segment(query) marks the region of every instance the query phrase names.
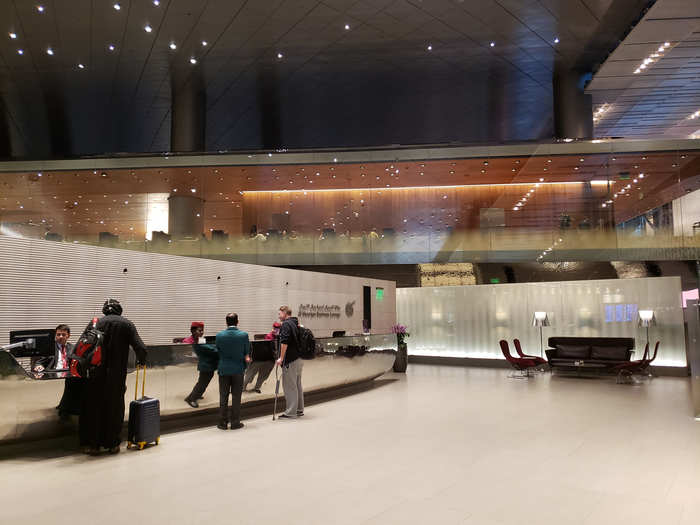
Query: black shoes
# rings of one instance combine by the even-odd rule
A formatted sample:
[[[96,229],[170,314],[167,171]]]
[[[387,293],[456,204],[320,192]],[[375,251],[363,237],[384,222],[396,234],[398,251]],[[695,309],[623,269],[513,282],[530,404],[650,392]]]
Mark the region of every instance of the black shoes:
[[[231,430],[235,430],[240,429],[244,427],[244,424],[241,422],[240,422],[233,424],[232,422],[231,426]]]
[[[223,430],[228,430],[228,423],[224,424],[225,423],[219,423],[217,426],[218,429]]]
[[[297,411],[297,417],[302,417],[304,416],[304,412],[302,411]]]
[[[196,400],[192,400],[188,398],[185,398],[185,402],[193,408],[199,408],[198,402]]]

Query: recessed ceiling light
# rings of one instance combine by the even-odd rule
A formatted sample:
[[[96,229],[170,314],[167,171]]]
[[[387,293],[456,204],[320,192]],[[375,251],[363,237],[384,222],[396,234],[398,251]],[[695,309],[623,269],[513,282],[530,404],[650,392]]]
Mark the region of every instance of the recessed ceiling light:
[[[113,44],[109,44],[111,45],[108,45],[108,49],[109,51],[113,51],[115,50],[115,46]]]
[[[41,13],[43,13],[45,9],[44,6],[40,5],[36,6],[37,11]]]
[[[495,47],[495,42],[490,42],[490,47]]]
[[[23,49],[18,49],[17,52],[19,55],[23,55],[24,53]]]
[[[208,45],[208,42],[204,40],[201,43],[202,46],[205,47]]]
[[[158,0],[153,0],[153,5],[157,7],[160,5],[160,1]]]
[[[145,27],[144,25],[144,29],[147,33],[151,33],[153,29],[152,28],[148,23]]]
[[[173,42],[172,41],[169,45],[169,46],[171,50],[175,50],[177,49],[177,45]]]
[[[277,57],[278,59],[282,59],[283,58],[283,54],[280,52],[278,52]]]
[[[349,24],[345,24],[344,28],[346,29],[344,30],[348,30],[350,29],[350,25]]]
[[[115,3],[113,6],[114,9],[118,11],[122,8],[121,7],[119,3]]]
[[[197,59],[195,57],[191,57],[189,61],[193,65],[197,64]]]
[[[86,67],[81,63],[79,63],[78,66],[79,69],[83,69]]]
[[[432,51],[432,45],[428,45],[427,48],[428,51]]]
[[[9,36],[11,39],[15,39],[17,38],[17,34],[13,32],[11,32],[10,31]]]
[[[48,47],[46,51],[47,54],[51,56],[55,55],[54,54],[54,52],[52,48],[50,47]]]
[[[554,42],[554,44],[558,44],[560,41],[558,37],[555,37]]]

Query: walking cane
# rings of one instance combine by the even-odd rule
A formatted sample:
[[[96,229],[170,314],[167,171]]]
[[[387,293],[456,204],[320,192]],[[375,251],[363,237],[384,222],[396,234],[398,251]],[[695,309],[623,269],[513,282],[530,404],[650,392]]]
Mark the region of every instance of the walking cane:
[[[279,365],[275,364],[276,385],[275,390],[274,406],[273,411],[273,421],[277,420],[276,419],[276,411],[280,382],[279,374],[278,373]]]

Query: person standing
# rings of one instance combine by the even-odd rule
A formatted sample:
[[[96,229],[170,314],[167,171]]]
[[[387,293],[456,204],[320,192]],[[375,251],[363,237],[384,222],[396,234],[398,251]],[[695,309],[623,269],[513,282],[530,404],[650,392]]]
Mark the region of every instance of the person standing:
[[[303,362],[300,358],[299,347],[299,328],[298,319],[292,316],[292,310],[286,305],[279,308],[279,319],[282,324],[279,335],[280,343],[280,355],[276,362],[277,366],[282,366],[282,381],[286,403],[286,409],[279,419],[294,419],[304,415],[304,397],[302,383],[302,376]]]
[[[191,336],[182,340],[183,344],[193,344],[194,351],[198,357],[198,367],[199,375],[198,380],[190,394],[185,398],[185,402],[189,404],[192,408],[199,408],[198,401],[202,397],[213,377],[218,365],[218,355],[215,348],[210,345],[198,344],[203,336],[204,332],[204,323],[195,321],[191,323]]]
[[[247,333],[238,329],[238,315],[230,312],[226,317],[227,328],[216,334],[216,347],[219,357],[218,369],[219,377],[220,407],[220,420],[217,428],[227,430],[230,421],[231,430],[240,429],[245,425],[240,421],[240,407],[244,376],[247,363],[250,363],[250,341]],[[229,394],[231,399],[230,413],[228,404]]]
[[[112,454],[118,453],[120,449],[122,427],[124,423],[127,362],[130,346],[135,352],[138,364],[145,364],[147,353],[146,348],[133,323],[122,316],[122,307],[118,300],[109,299],[104,303],[102,311],[105,316],[98,320],[96,328],[104,334],[102,346],[102,365],[95,369],[85,381],[85,390],[79,424],[80,445],[87,454],[98,454],[102,447]]]
[[[53,356],[46,357],[37,361],[34,368],[34,372],[41,373],[45,370],[67,370],[70,366],[70,356],[73,351],[73,344],[67,342],[71,334],[70,327],[66,324],[59,324],[55,330],[55,351]],[[79,415],[84,383],[83,378],[71,377],[69,373],[65,380],[63,394],[59,403],[56,408],[60,419],[67,420],[70,415]]]

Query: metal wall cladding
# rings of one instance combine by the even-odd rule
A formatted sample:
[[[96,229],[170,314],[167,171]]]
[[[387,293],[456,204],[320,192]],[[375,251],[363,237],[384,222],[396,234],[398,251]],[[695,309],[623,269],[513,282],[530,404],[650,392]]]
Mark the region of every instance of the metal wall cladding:
[[[225,327],[225,317],[228,312],[238,312],[241,327],[251,335],[270,332],[280,305],[288,304],[295,312],[300,304],[340,305],[340,318],[316,318],[300,319],[319,336],[329,336],[333,330],[344,330],[350,334],[362,332],[362,286],[371,286],[373,291],[372,320],[373,333],[390,333],[395,320],[395,282],[211,260],[0,236],[0,344],[7,344],[10,330],[52,327],[62,322],[72,326],[74,339],[93,316],[100,315],[103,302],[109,297],[120,299],[124,308],[124,315],[133,321],[147,344],[167,344],[174,338],[188,336],[191,320],[204,321],[208,336]],[[347,316],[345,305],[355,300],[353,316]],[[384,299],[376,300],[376,287],[384,288]]]
[[[534,311],[546,311],[551,325],[543,329],[545,350],[549,336],[589,336],[632,337],[636,338],[636,352],[632,358],[641,358],[646,340],[646,329],[637,325],[637,310],[649,309],[655,311],[656,325],[650,328],[650,341],[662,341],[655,365],[686,366],[686,353],[680,277],[661,277],[652,278],[488,285],[429,288],[407,288],[397,290],[397,320],[408,326],[411,336],[408,340],[409,353],[415,355],[504,359],[498,343],[502,338],[509,341],[513,353],[512,340],[519,337],[526,353],[540,355],[540,331],[532,325]]]

